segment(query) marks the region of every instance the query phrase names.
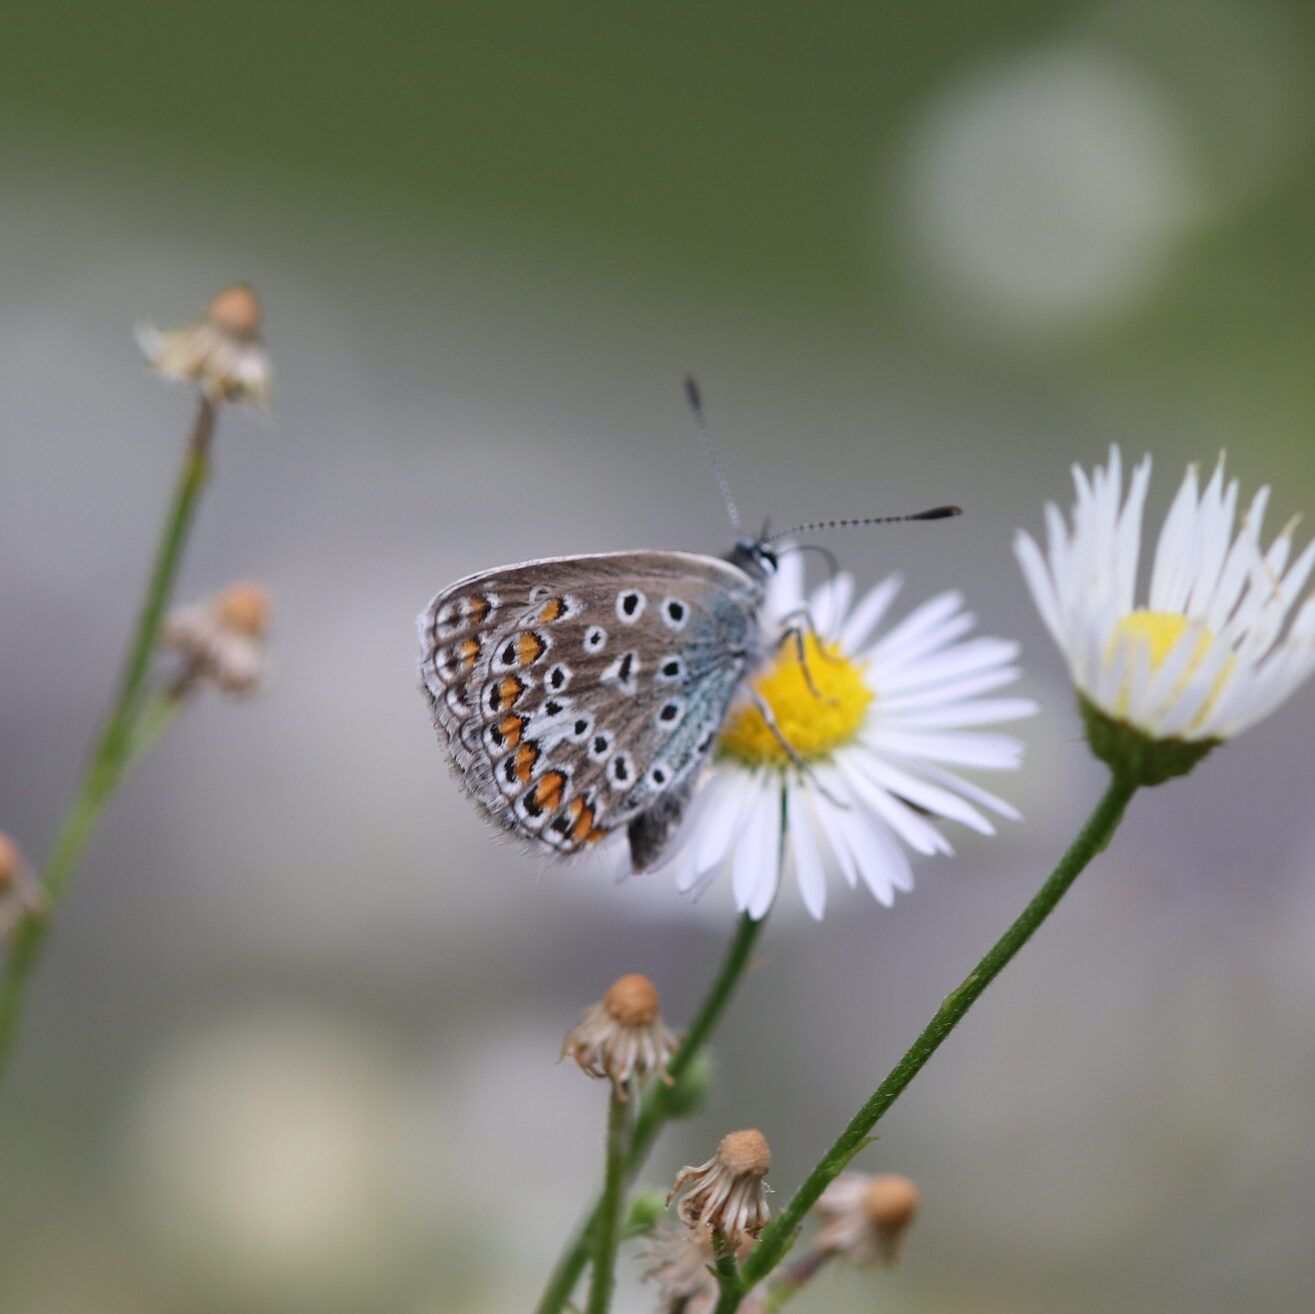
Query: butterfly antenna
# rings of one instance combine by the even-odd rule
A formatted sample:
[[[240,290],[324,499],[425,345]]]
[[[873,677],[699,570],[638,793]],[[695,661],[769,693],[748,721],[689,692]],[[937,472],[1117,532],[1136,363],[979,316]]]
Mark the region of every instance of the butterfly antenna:
[[[717,452],[712,442],[705,416],[699,385],[692,375],[687,375],[684,382],[687,400],[699,435],[712,467],[714,476],[734,530],[739,534],[741,522],[737,507],[730,490],[730,485]]]
[[[797,525],[772,535],[768,541],[773,542],[785,537],[801,533],[849,527],[866,526],[904,522],[938,520],[962,515],[961,507],[951,505],[932,508],[918,513],[891,516],[835,519]]]

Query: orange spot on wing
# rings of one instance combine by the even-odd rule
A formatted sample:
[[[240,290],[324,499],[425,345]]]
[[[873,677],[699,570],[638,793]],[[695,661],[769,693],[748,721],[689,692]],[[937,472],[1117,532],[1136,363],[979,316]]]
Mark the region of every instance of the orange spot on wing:
[[[566,777],[561,771],[548,771],[539,781],[532,794],[533,803],[539,808],[546,811],[553,811],[560,805],[566,783]]]
[[[539,751],[536,745],[532,742],[527,741],[519,746],[516,753],[515,762],[515,773],[518,780],[523,784],[528,784],[539,755]],[[536,796],[538,791],[536,787]]]
[[[480,646],[477,640],[469,637],[460,641],[456,646],[457,657],[462,670],[469,671],[473,666],[480,651]]]
[[[584,837],[582,843],[587,844],[595,844],[601,841],[607,837],[608,832],[605,828],[595,827]]]
[[[520,634],[516,640],[516,651],[519,664],[523,666],[532,665],[544,653],[546,646],[544,642],[538,635],[531,631],[527,631]]]
[[[586,842],[593,828],[595,817],[594,809],[581,798],[573,799],[570,809],[572,824],[570,834],[572,841],[578,845]]]
[[[468,619],[477,626],[482,625],[487,617],[491,607],[490,600],[484,595],[473,595],[466,600],[466,614]]]
[[[515,715],[510,715],[503,718],[498,724],[497,729],[502,738],[504,745],[508,748],[515,748],[520,741],[525,726],[526,718]]]
[[[563,598],[554,598],[547,601],[538,614],[538,620],[546,624],[560,619],[566,612],[566,604]]]
[[[498,697],[497,708],[512,707],[524,692],[526,685],[517,677],[513,675],[505,677],[499,684],[497,691]]]

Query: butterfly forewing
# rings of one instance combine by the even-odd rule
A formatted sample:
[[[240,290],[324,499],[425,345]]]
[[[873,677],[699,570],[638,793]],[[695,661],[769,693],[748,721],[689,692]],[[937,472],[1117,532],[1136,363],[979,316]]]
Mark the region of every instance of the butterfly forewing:
[[[496,822],[540,847],[572,854],[646,815],[676,819],[699,766],[706,758],[744,674],[758,659],[761,585],[735,566],[715,558],[675,552],[636,552],[547,560],[500,569],[463,579],[438,596],[420,619],[423,682],[462,785]]]

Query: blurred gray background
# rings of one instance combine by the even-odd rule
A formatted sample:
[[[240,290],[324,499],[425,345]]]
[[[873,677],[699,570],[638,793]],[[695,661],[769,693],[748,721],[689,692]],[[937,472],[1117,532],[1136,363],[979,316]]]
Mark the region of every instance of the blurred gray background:
[[[1083,749],[1061,667],[1026,599],[1008,544],[1111,441],[1156,454],[1155,517],[1191,461],[1228,454],[1245,487],[1275,483],[1274,525],[1315,500],[1313,28],[1308,5],[1214,0],[1098,4],[628,5],[228,4],[218,8],[57,1],[7,14],[0,64],[0,822],[38,859],[46,850],[111,687],[192,404],[145,372],[129,335],[134,320],[186,320],[225,282],[249,278],[265,296],[279,394],[274,422],[227,413],[181,596],[256,577],[275,594],[274,677],[258,702],[197,705],[132,779],[97,836],[34,990],[19,1064],[0,1100],[0,1308],[7,1314],[503,1314],[528,1308],[560,1239],[598,1180],[604,1091],[552,1060],[578,1010],[624,970],[650,972],[678,1024],[700,995],[733,920],[724,882],[693,908],[660,877],[616,887],[596,872],[547,868],[493,839],[449,780],[415,684],[413,616],[451,578],[522,557],[643,545],[724,551],[729,531],[679,393],[682,374],[697,371],[738,497],[751,523],[966,504],[965,519],[829,540],[863,582],[900,569],[906,606],[943,587],[963,588],[986,631],[1023,640],[1027,692],[1043,701],[1021,775],[992,782],[1027,814],[992,840],[957,831],[958,857],[921,864],[918,889],[889,912],[840,889],[819,927],[787,897],[716,1048],[720,1078],[706,1111],[661,1143],[648,1178],[661,1186],[733,1125],[767,1129],[785,1194],[1036,884],[1102,786]],[[912,1174],[926,1201],[903,1267],[888,1275],[825,1274],[799,1309],[923,1314],[1201,1314],[1308,1309],[1315,1188],[1315,821],[1310,812],[1315,700],[1311,692],[1180,782],[1140,798],[1115,845],[894,1110],[861,1165]],[[648,1309],[627,1256],[621,1309]]]

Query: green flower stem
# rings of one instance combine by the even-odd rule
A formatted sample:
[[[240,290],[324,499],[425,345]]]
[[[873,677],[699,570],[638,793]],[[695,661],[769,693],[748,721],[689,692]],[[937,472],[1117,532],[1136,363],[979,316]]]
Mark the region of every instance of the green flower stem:
[[[628,1148],[629,1116],[630,1104],[623,1090],[610,1095],[607,1130],[604,1186],[592,1232],[592,1269],[587,1314],[608,1314],[615,1284],[615,1265],[620,1236],[620,1217],[625,1191],[625,1165]]]
[[[633,1181],[662,1127],[679,1104],[682,1081],[715,1028],[746,969],[765,920],[754,921],[745,913],[740,919],[720,969],[681,1046],[667,1066],[670,1085],[658,1080],[652,1083],[636,1119],[624,1165],[623,1182]],[[589,1258],[589,1243],[602,1212],[601,1199],[565,1248],[536,1307],[536,1314],[559,1314],[564,1309]]]
[[[148,703],[143,709],[143,695],[151,661],[190,527],[209,472],[209,450],[216,417],[215,405],[203,397],[200,404],[112,706],[85,769],[80,787],[61,825],[42,875],[40,904],[16,927],[0,983],[0,1077],[4,1075],[16,1037],[27,984],[41,953],[53,917],[65,897],[74,871],[107,803],[131,761],[153,743],[168,722],[163,709]]]
[[[744,1291],[739,1267],[736,1260],[733,1248],[729,1246],[719,1230],[713,1233],[714,1267],[721,1294],[718,1309],[724,1301],[733,1300],[732,1308],[738,1305]]]
[[[1109,843],[1138,785],[1115,776],[1088,821],[1037,894],[957,989],[946,998],[925,1029],[847,1126],[776,1219],[768,1227],[741,1269],[741,1293],[729,1297],[724,1293],[716,1314],[733,1314],[743,1294],[768,1275],[782,1257],[805,1216],[826,1187],[867,1143],[873,1128],[985,990],[1046,919],[1081,872]]]

